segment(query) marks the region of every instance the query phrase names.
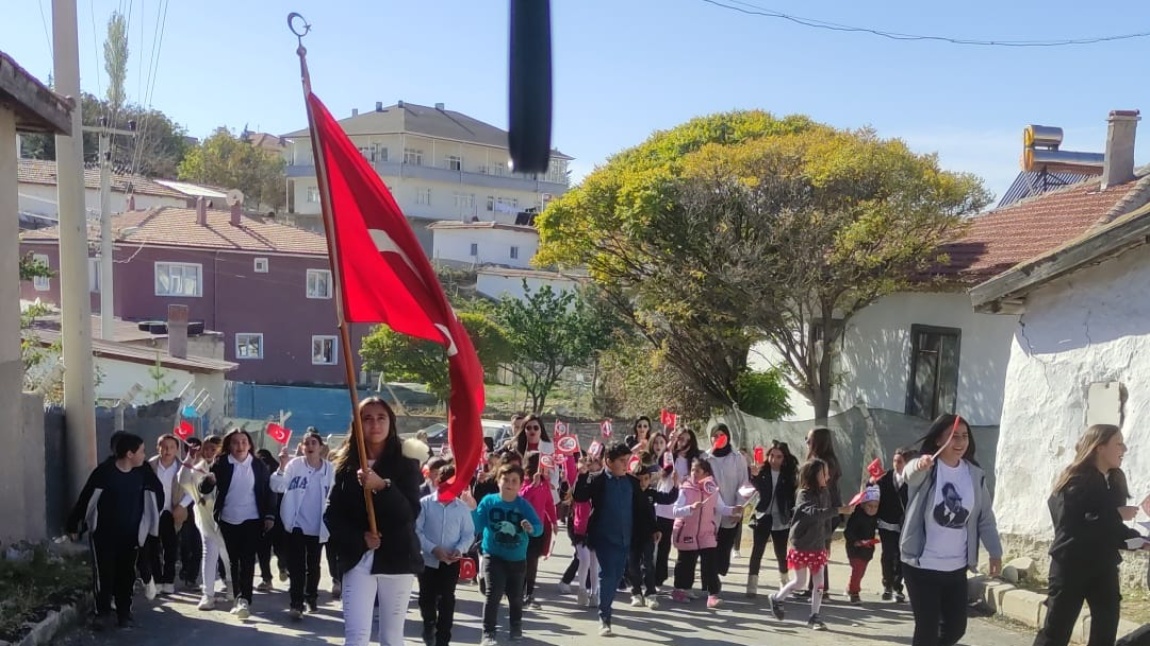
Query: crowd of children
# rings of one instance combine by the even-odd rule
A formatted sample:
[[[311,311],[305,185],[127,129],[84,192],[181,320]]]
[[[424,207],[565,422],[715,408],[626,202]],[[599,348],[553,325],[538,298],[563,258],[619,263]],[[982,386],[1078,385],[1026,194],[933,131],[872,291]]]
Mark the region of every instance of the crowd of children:
[[[131,625],[131,588],[139,577],[149,598],[174,592],[177,570],[185,588],[202,590],[200,610],[215,609],[217,577],[222,573],[232,613],[242,620],[250,615],[257,564],[263,590],[272,588],[271,555],[279,557],[281,580],[287,579],[291,620],[317,610],[323,550],[326,546],[335,599],[343,599],[348,644],[366,644],[370,640],[373,609],[378,602],[380,644],[402,643],[403,600],[416,579],[423,640],[429,646],[447,646],[452,640],[457,582],[476,577],[485,600],[482,615],[483,645],[496,645],[501,604],[508,603],[507,633],[512,640],[522,637],[524,611],[539,609],[546,599],[537,577],[539,561],[552,553],[562,525],[575,553],[556,591],[576,595],[578,606],[597,609],[601,636],[610,636],[616,592],[630,590],[632,607],[659,608],[659,596],[684,604],[704,596],[707,609],[720,607],[726,577],[746,517],[753,537],[746,597],[757,597],[766,545],[772,543],[780,585],[769,597],[770,611],[780,620],[785,617],[784,601],[824,575],[834,525],[847,516],[844,536],[852,573],[846,590],[852,603],[861,603],[861,579],[880,545],[884,601],[904,602],[900,538],[908,494],[903,468],[915,453],[899,448],[889,471],[873,474],[854,501],[841,505],[836,480],[837,465],[818,456],[827,444],[818,432],[803,463],[780,441],[750,457],[736,449],[726,425],[715,425],[705,452],[693,430],[683,427],[656,433],[647,417],[636,421],[625,443],[555,446],[538,416],[516,416],[514,438],[503,447],[490,446],[466,493],[456,498],[441,493],[456,473],[450,455],[425,455],[421,466],[395,436],[394,413],[379,399],[360,406],[374,469],[360,469],[354,451],[344,449],[330,461],[323,437],[309,428],[293,454],[286,445],[278,457],[254,453],[251,437],[242,429],[198,440],[163,436],[149,462],[141,438],[120,432],[113,440],[113,456],[94,471],[68,523],[71,534],[87,531],[97,565],[96,590],[97,626],[106,627],[114,615],[120,625]],[[825,585],[812,585],[808,626],[821,631]],[[378,520],[389,525],[372,535],[363,504],[365,490],[371,492]]]

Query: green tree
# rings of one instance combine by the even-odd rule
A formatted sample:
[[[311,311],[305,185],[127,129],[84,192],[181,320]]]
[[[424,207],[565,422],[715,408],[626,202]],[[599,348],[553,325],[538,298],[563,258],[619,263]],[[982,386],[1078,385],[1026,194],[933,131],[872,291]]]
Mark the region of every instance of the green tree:
[[[369,336],[363,339],[360,352],[366,370],[383,372],[388,380],[422,383],[443,402],[450,396],[450,383],[446,350],[442,345],[400,334],[383,325],[375,327]],[[458,312],[459,316],[475,347],[481,363],[487,371],[494,371],[498,366],[511,360],[513,356],[505,332],[497,323],[481,313],[469,312]]]
[[[106,98],[113,122],[126,101],[125,84],[129,53],[127,27],[125,16],[115,10],[110,17],[107,26],[107,34],[104,43],[104,64],[108,79],[108,85]]]
[[[606,313],[594,292],[556,291],[548,284],[533,292],[524,281],[525,300],[506,296],[502,299],[495,314],[506,332],[515,358],[509,367],[519,383],[524,386],[531,401],[531,411],[542,413],[549,393],[559,381],[565,369],[587,365],[601,351],[611,346],[616,320]]]
[[[984,207],[990,197],[976,177],[940,170],[936,156],[914,154],[899,140],[883,140],[870,130],[837,130],[797,115],[778,119],[761,111],[712,115],[695,119],[615,156],[550,206],[537,221],[541,233],[540,264],[584,263],[612,300],[689,380],[695,380],[718,401],[738,403],[746,352],[754,342],[767,340],[778,354],[782,378],[811,401],[819,418],[827,416],[833,383],[834,350],[848,319],[878,297],[907,288],[943,259],[939,245],[961,231],[963,217]]]
[[[231,188],[238,188],[244,193],[249,205],[277,210],[284,205],[285,161],[281,156],[255,147],[243,141],[226,128],[220,127],[207,139],[190,151],[179,165],[179,179]]]

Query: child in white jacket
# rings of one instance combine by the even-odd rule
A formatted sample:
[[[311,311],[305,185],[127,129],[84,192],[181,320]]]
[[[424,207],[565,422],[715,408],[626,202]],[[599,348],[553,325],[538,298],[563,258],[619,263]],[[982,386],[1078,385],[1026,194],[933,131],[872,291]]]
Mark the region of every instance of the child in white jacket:
[[[455,604],[455,593],[460,571],[460,562],[475,540],[475,531],[472,511],[477,505],[467,490],[458,498],[440,500],[438,489],[455,474],[455,466],[450,464],[439,470],[437,489],[420,499],[421,510],[416,521],[416,531],[422,550],[425,568],[419,576],[419,605],[423,622],[422,637],[426,646],[446,646],[450,644]]]
[[[305,602],[309,612],[316,612],[320,574],[321,546],[328,540],[328,531],[323,519],[327,499],[334,482],[334,468],[323,456],[324,441],[316,431],[309,431],[304,436],[302,443],[303,455],[293,459],[285,445],[280,454],[280,468],[270,476],[270,487],[274,492],[283,494],[280,507],[280,516],[285,530],[289,580],[289,615],[295,620],[302,618]]]

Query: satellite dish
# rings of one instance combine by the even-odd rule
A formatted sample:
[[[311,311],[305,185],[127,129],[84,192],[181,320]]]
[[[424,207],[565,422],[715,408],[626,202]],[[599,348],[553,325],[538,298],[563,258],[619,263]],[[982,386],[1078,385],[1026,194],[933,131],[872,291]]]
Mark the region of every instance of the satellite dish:
[[[226,198],[226,202],[228,206],[242,205],[244,200],[244,196],[241,190],[235,189],[227,191]]]

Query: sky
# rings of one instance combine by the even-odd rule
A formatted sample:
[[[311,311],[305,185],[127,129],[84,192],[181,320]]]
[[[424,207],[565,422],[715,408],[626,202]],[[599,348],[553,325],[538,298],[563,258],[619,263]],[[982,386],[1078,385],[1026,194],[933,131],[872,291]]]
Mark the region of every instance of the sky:
[[[576,158],[571,167],[577,180],[616,152],[698,115],[737,109],[763,109],[778,115],[800,113],[840,128],[875,127],[881,136],[903,138],[916,152],[937,153],[944,168],[977,174],[999,196],[1017,175],[1023,127],[1031,123],[1065,128],[1064,150],[1103,152],[1108,112],[1113,109],[1150,109],[1150,84],[1136,61],[1148,59],[1150,37],[1056,48],[971,47],[932,41],[897,41],[866,34],[806,28],[785,20],[747,15],[700,0],[555,0],[552,4],[555,96],[553,146]],[[129,14],[130,52],[127,88],[129,100],[159,108],[199,138],[221,125],[282,134],[306,126],[294,37],[287,29],[286,14],[298,10],[314,27],[305,42],[315,92],[338,117],[401,100],[426,105],[438,103],[501,127],[507,126],[507,56],[508,2],[485,0],[229,0],[78,0],[82,88],[101,95],[107,87],[101,48],[108,16],[118,8]],[[964,3],[926,3],[909,0],[857,3],[826,0],[720,0],[735,7],[760,8],[837,23],[905,33],[996,40],[1073,39],[1150,31],[1150,3],[1093,4],[1063,0],[970,0]],[[44,81],[52,70],[51,0],[1,0],[0,48]],[[1150,163],[1150,133],[1144,123],[1136,157],[1139,164]]]

